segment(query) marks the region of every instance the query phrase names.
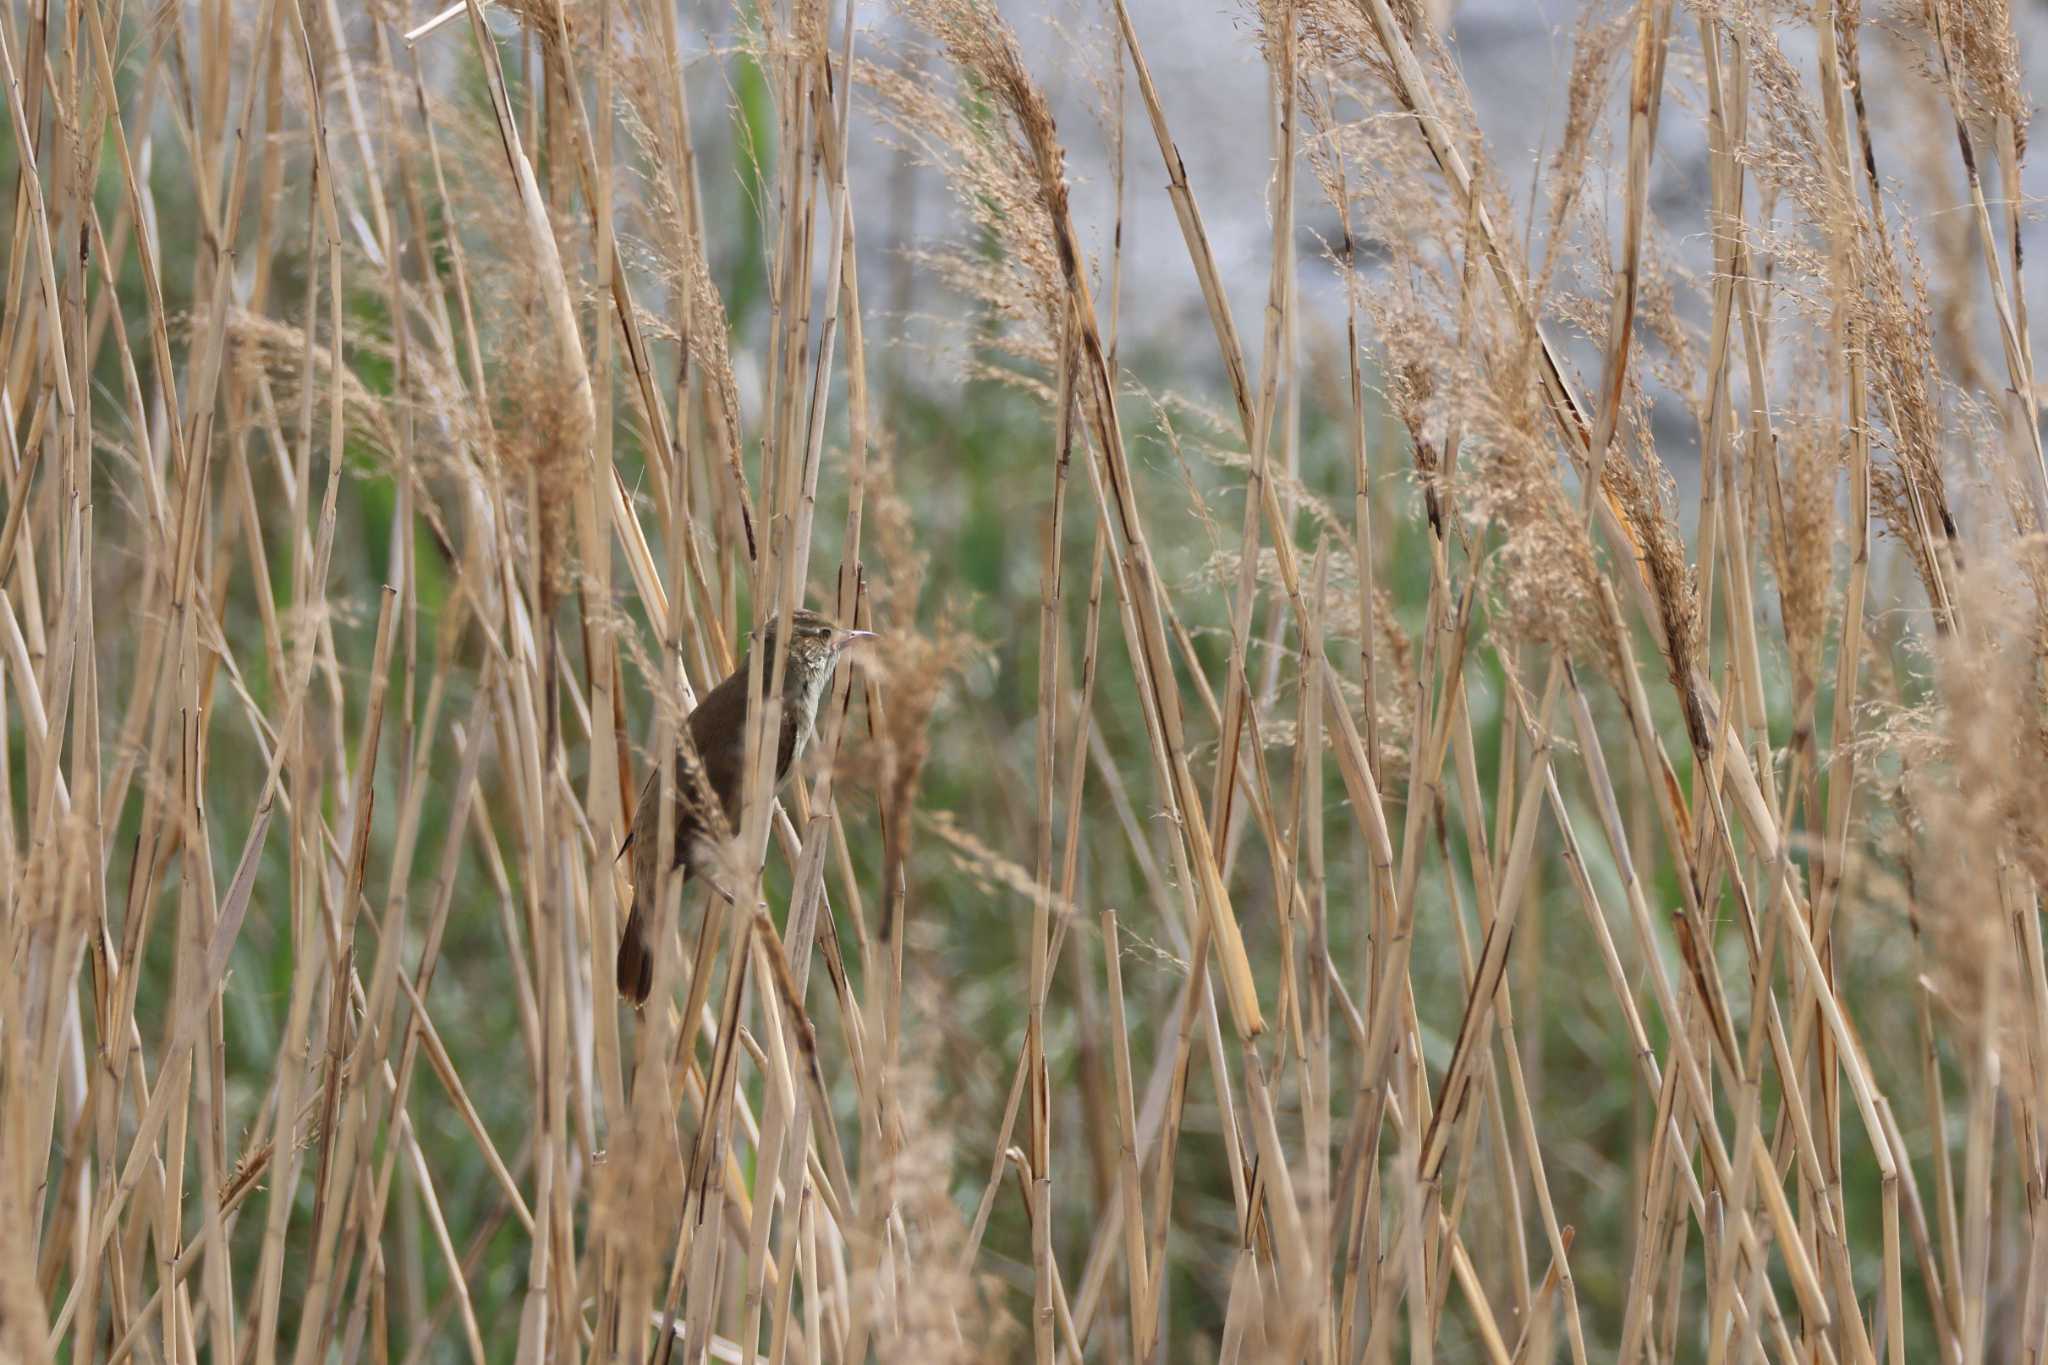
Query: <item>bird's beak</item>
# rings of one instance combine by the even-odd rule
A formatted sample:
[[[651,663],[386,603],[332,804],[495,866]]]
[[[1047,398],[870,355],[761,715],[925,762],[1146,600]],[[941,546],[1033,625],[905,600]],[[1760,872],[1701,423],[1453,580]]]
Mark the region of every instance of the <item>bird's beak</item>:
[[[866,630],[846,629],[839,632],[838,648],[843,650],[863,641],[879,638],[876,632]]]

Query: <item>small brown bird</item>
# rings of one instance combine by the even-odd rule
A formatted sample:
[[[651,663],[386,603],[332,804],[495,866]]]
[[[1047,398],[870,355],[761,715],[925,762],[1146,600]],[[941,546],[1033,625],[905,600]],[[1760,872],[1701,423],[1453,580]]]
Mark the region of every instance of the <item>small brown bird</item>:
[[[688,750],[679,746],[673,766],[673,863],[685,881],[704,863],[700,842],[715,835],[716,824],[701,807],[701,791],[706,786],[720,804],[728,833],[737,829],[740,820],[748,720],[748,658],[742,655],[733,673],[703,697],[685,722],[701,767],[702,785],[690,774]],[[845,629],[806,609],[793,611],[786,663],[774,782],[779,791],[814,731],[817,708],[835,667],[847,648],[874,632]],[[618,949],[616,973],[619,992],[637,1005],[645,1002],[652,988],[653,957],[646,927],[653,923],[658,882],[660,797],[657,766],[643,786],[625,848],[633,850],[634,901]],[[777,621],[770,617],[763,634],[762,694],[771,688]]]

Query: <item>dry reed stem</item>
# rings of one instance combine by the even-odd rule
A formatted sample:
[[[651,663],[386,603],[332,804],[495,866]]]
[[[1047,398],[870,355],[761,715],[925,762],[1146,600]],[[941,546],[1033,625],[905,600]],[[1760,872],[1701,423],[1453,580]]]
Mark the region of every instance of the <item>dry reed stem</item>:
[[[1588,3],[1579,17],[1560,150],[1526,192],[1503,185],[1453,46],[1392,0],[1278,0],[1247,7],[1273,164],[1256,370],[1170,114],[1195,95],[1155,79],[1144,9],[1100,8],[1112,256],[1097,262],[1068,163],[1089,153],[991,4],[911,0],[871,37],[850,5],[778,0],[705,47],[672,9],[605,0],[346,15],[333,3],[198,4],[0,11],[13,199],[0,298],[0,697],[12,746],[0,773],[0,1354],[23,1359],[638,1358],[720,1359],[1229,1359],[1675,1359],[1985,1360],[2048,1353],[2042,1102],[2048,1002],[2041,910],[2048,492],[2021,246],[2027,88],[2012,7],[1932,1],[1890,13]],[[813,602],[889,638],[822,706],[813,778],[774,792],[763,706],[719,889],[667,885],[656,1007],[624,1023],[609,980],[634,779],[761,621]],[[1044,408],[988,449],[952,450],[900,383],[870,385],[875,192],[857,149],[878,122],[939,164],[978,243],[916,255],[981,333],[968,362]],[[966,637],[943,487],[964,479],[1039,513],[1036,618],[988,656]],[[1148,354],[1157,301],[1125,289],[1125,175],[1128,60],[1214,352]],[[1696,117],[1707,166],[1703,218],[1673,210],[1674,127]],[[1302,254],[1302,165],[1343,229],[1324,277]],[[787,659],[751,650],[751,681],[775,693]],[[1865,96],[1891,84],[1938,128]]]

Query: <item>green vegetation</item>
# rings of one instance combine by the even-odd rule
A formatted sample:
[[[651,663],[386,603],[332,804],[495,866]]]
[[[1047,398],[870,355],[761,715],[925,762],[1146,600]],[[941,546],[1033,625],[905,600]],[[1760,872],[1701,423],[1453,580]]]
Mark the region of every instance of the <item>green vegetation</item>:
[[[0,810],[0,1358],[28,1360],[740,1360],[2020,1360],[2048,1356],[2048,975],[2040,916],[2048,850],[2048,511],[2016,190],[2028,116],[2009,9],[1944,1],[1878,16],[1588,0],[1575,33],[1564,137],[1526,191],[1490,159],[1436,11],[1378,0],[1260,0],[1240,17],[1272,84],[1245,142],[1275,156],[1268,308],[1232,320],[1191,185],[1164,240],[1124,238],[1126,186],[1172,178],[1174,107],[1142,59],[1158,15],[1110,7],[1069,52],[1082,85],[1129,103],[1063,126],[988,0],[907,0],[849,46],[844,8],[760,3],[711,45],[664,8],[602,1],[363,16],[273,0],[130,9],[0,14],[0,183],[14,187],[0,323]],[[649,1009],[622,1009],[611,972],[632,860],[617,857],[647,765],[776,607],[808,605],[883,634],[838,681],[799,781],[751,794],[718,868],[668,909]],[[1209,310],[1193,329],[1121,284],[1134,252],[1186,261]],[[1706,213],[1658,206],[1651,174],[1678,121],[1704,131]],[[951,234],[881,249],[912,179],[949,193]],[[1110,178],[1070,197],[1070,155],[1085,142]],[[1682,237],[1712,244],[1709,276],[1676,266]]]

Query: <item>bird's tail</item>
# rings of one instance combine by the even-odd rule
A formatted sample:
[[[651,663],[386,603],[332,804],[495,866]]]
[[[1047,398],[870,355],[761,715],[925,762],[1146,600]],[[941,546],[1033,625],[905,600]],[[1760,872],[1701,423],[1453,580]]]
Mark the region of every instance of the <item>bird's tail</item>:
[[[643,1005],[651,994],[653,965],[652,950],[646,935],[639,896],[636,889],[634,904],[622,933],[616,963],[616,978],[618,991],[636,1006]]]

